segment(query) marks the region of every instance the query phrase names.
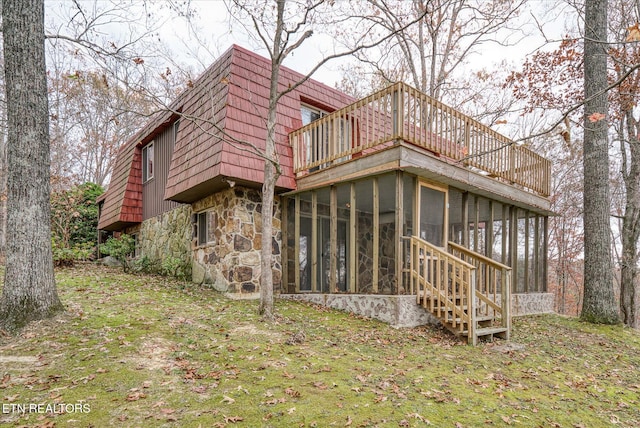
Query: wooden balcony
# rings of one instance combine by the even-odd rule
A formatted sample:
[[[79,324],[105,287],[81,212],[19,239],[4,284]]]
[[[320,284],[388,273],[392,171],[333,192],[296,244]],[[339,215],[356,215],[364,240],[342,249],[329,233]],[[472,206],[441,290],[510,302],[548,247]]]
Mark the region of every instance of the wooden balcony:
[[[488,127],[403,83],[398,83],[332,113],[289,134],[293,149],[295,174],[299,177],[384,150],[403,141],[424,149],[444,162],[474,171],[479,174],[517,187],[531,193],[544,197],[550,196],[550,176],[551,162],[529,149],[516,143]]]

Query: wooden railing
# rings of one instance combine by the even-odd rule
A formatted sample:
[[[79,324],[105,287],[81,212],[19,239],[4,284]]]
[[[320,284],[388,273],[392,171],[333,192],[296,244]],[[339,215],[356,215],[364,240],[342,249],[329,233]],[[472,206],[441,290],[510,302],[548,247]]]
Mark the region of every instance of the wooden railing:
[[[496,320],[499,320],[502,327],[506,328],[506,339],[508,339],[511,327],[510,307],[511,293],[511,281],[512,269],[508,266],[502,264],[450,241],[448,245],[450,253],[457,258],[465,261],[475,267],[476,277],[476,285],[475,295],[477,300],[476,315],[479,317],[491,317]]]
[[[469,338],[475,337],[475,312],[473,308],[475,301],[476,267],[446,252],[445,250],[413,235],[410,239],[410,261],[409,265],[411,294],[416,294],[417,302],[461,334],[466,330]]]
[[[398,83],[332,113],[289,134],[293,149],[295,173],[299,175],[339,163],[386,148],[401,140],[425,149],[459,166],[473,169],[484,175],[512,184],[517,184],[530,191],[546,196],[550,195],[550,161],[527,148],[516,143],[477,121],[403,83]]]

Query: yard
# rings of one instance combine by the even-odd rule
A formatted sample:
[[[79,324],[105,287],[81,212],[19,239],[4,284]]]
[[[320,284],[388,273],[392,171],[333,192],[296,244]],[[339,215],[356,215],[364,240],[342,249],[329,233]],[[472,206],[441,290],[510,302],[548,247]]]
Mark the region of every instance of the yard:
[[[382,323],[301,303],[277,301],[278,322],[266,325],[257,317],[257,301],[230,300],[215,292],[160,277],[126,275],[115,269],[87,265],[57,271],[58,287],[68,313],[53,320],[30,325],[18,338],[0,334],[0,424],[44,427],[131,426],[222,427],[226,426],[305,427],[346,426],[361,427],[412,426],[464,427],[491,426],[596,427],[607,426],[634,427],[640,425],[640,334],[627,328],[586,325],[578,320],[549,315],[515,319],[511,343],[498,341],[473,347],[434,327],[396,330]]]

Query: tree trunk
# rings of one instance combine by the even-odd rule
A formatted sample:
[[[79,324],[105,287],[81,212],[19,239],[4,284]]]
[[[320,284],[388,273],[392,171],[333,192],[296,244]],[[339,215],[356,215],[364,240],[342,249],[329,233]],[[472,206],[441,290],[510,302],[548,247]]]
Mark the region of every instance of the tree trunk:
[[[584,290],[583,304],[581,318],[589,322],[611,324],[619,322],[617,307],[614,296],[609,213],[609,185],[608,128],[607,119],[599,119],[599,115],[608,115],[607,95],[605,90],[607,86],[607,48],[606,44],[608,27],[607,14],[607,0],[585,0],[584,81],[585,109],[584,120],[584,149],[583,154],[584,176],[584,241],[585,245]]]
[[[633,110],[627,110],[622,123],[626,123],[626,131],[629,148],[628,167],[623,171],[626,199],[622,230],[622,255],[621,262],[620,307],[622,322],[629,327],[638,328],[637,307],[636,279],[638,274],[638,252],[637,248],[640,237],[640,143],[637,137],[640,125],[633,116]],[[624,143],[620,149],[625,150]]]
[[[8,125],[7,182],[7,223],[6,250],[7,254],[5,280],[0,306],[0,325],[10,331],[15,331],[31,321],[49,317],[63,310],[56,289],[53,268],[50,234],[50,178],[48,109],[44,47],[44,0],[4,0],[2,9]]]
[[[281,41],[284,28],[284,16],[285,0],[277,0],[277,19],[273,45],[271,52],[271,72],[269,105],[267,121],[267,136],[265,144],[265,157],[264,180],[262,190],[262,237],[261,260],[260,295],[259,312],[264,320],[271,321],[274,317],[274,298],[272,264],[273,214],[275,187],[279,173],[276,167],[278,160],[276,149],[276,133],[279,71],[284,56],[281,50]]]

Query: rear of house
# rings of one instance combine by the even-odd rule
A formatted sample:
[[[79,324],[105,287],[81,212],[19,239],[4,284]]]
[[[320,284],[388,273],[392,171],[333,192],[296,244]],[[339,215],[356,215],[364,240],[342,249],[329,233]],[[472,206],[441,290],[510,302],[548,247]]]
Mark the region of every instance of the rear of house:
[[[547,217],[549,213],[549,161],[454,110],[405,85],[399,83],[359,101],[310,79],[282,98],[278,106],[277,147],[282,173],[277,183],[273,237],[264,238],[261,233],[261,192],[264,162],[251,148],[265,148],[270,61],[234,45],[173,103],[170,110],[156,118],[122,147],[101,210],[99,229],[136,235],[138,256],[152,261],[173,260],[191,265],[194,282],[208,284],[221,291],[251,296],[259,290],[261,246],[272,245],[274,254],[272,272],[276,289],[284,297],[305,299],[376,317],[397,325],[415,325],[440,319],[448,328],[474,341],[481,335],[508,335],[510,314],[552,311],[554,298],[546,292]],[[285,68],[281,73],[281,85],[286,87],[303,76]]]

